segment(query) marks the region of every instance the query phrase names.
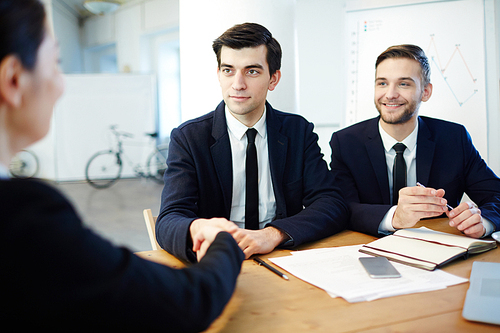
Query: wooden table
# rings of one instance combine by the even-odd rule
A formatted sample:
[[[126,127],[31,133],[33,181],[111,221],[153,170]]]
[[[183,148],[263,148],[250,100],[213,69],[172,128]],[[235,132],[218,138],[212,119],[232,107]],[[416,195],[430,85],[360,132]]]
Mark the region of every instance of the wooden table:
[[[391,297],[367,302],[349,303],[341,298],[332,298],[324,291],[288,274],[290,280],[286,281],[250,260],[245,260],[233,295],[222,314],[210,327],[206,332],[374,332],[396,332],[407,331],[430,332],[500,332],[500,326],[471,322],[464,319],[461,314],[469,283],[464,283],[436,291]],[[347,230],[336,235],[298,247],[297,250],[316,248],[365,244],[375,239],[375,237]],[[500,262],[500,247],[487,252],[472,256],[465,260],[459,259],[441,268],[445,271],[469,279],[473,261]],[[140,257],[178,268],[185,267],[183,263],[163,250],[138,252]],[[435,219],[421,222],[415,227],[426,226],[435,230],[459,234],[459,232],[447,225],[447,219]],[[269,254],[259,256],[272,265],[266,258],[289,255],[290,250],[276,250]]]

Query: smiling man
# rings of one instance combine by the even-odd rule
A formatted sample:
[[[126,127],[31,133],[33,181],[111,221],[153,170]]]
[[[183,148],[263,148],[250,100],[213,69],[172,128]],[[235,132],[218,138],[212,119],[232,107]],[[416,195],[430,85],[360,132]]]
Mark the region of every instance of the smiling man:
[[[356,124],[333,134],[330,144],[332,151],[331,170],[352,211],[349,225],[350,229],[378,236],[389,234],[397,229],[413,227],[420,219],[436,217],[446,214],[450,218],[449,225],[472,237],[484,237],[500,229],[500,180],[486,164],[474,147],[466,129],[461,125],[418,115],[420,104],[429,100],[432,93],[429,62],[422,49],[414,45],[397,45],[389,48],[377,58],[375,81],[375,105],[379,113],[378,117]],[[460,202],[465,192],[474,202]]]
[[[300,116],[275,110],[266,100],[268,91],[274,91],[281,78],[281,47],[265,27],[254,23],[244,23],[231,28],[214,41],[213,48],[217,58],[217,73],[222,92],[223,100],[214,111],[194,120],[188,121],[172,131],[162,201],[156,229],[158,242],[163,248],[181,259],[195,261],[203,256],[210,243],[206,241],[193,243],[193,236],[203,229],[215,225],[230,233],[248,258],[253,254],[270,253],[276,246],[291,247],[331,235],[344,229],[348,219],[348,209],[334,183],[317,143],[318,137],[313,131],[313,125]]]

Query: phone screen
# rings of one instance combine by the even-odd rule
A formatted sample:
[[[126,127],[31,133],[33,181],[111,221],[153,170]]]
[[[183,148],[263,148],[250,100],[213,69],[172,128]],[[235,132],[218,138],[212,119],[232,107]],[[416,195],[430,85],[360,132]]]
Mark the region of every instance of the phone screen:
[[[360,257],[359,259],[371,278],[396,278],[401,277],[400,273],[396,270],[394,266],[390,263],[388,259],[384,257]]]

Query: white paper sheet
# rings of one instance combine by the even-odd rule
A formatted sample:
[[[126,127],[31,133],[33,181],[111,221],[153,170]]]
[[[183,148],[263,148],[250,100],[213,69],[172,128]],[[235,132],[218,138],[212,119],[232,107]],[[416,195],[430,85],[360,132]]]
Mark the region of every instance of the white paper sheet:
[[[442,289],[448,286],[466,282],[469,280],[445,272],[440,270],[428,271],[396,263],[392,263],[401,274],[402,278],[378,279],[370,278],[357,258],[368,255],[358,252],[362,245],[315,249],[292,252],[292,255],[276,258],[269,258],[270,261],[297,277],[324,290],[333,297],[339,296],[350,302],[368,301],[386,297]]]

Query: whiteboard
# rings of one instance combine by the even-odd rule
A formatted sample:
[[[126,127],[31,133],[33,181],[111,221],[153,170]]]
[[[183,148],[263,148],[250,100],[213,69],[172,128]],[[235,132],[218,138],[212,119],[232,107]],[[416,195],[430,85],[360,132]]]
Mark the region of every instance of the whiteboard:
[[[461,0],[418,4],[347,12],[346,58],[348,62],[346,77],[347,97],[346,126],[378,115],[374,102],[375,63],[377,56],[390,46],[400,44],[414,44],[420,46],[425,52],[431,65],[431,82],[433,86],[433,92],[429,101],[421,104],[419,114],[451,121],[463,124],[472,136],[474,144],[483,157],[487,160],[487,120],[485,78],[484,11],[484,4],[482,0]]]
[[[130,160],[134,163],[140,162],[144,164],[150,151],[148,144],[149,140],[145,133],[151,133],[156,131],[156,81],[154,75],[118,74],[82,74],[80,75],[65,75],[65,92],[57,104],[55,108],[51,131],[45,140],[38,145],[32,147],[35,153],[45,156],[51,156],[52,161],[45,159],[41,166],[42,170],[41,177],[60,181],[85,179],[85,166],[90,157],[97,151],[111,148],[114,142],[109,129],[110,125],[117,125],[119,130],[133,134],[134,138],[125,140],[124,149]],[[132,166],[126,163],[124,167],[123,177],[133,176]]]

